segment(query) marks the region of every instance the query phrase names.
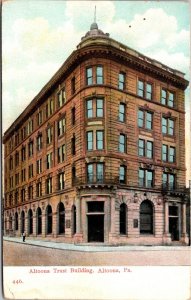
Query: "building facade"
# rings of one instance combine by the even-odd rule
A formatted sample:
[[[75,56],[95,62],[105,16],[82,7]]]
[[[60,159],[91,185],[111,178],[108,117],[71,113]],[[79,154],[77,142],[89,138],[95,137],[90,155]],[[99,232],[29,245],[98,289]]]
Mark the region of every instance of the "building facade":
[[[89,30],[72,53],[57,72],[4,134],[5,162],[4,191],[4,235],[20,236],[25,230],[27,236],[79,243],[99,242],[113,244],[162,245],[175,243],[188,244],[186,220],[185,167],[185,122],[184,91],[188,84],[181,72],[170,68],[155,60],[149,58],[112,39],[98,28],[94,22]]]

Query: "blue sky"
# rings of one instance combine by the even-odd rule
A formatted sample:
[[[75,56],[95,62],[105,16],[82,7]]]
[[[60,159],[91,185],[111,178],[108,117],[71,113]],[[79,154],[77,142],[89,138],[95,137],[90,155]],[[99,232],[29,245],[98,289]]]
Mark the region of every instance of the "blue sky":
[[[190,50],[189,47],[190,42],[189,19],[189,4],[182,1],[84,1],[29,1],[29,0],[3,2],[2,19],[2,39],[3,61],[3,131],[7,129],[15,119],[30,102],[43,86],[53,75],[72,51],[76,49],[76,45],[80,42],[82,36],[88,31],[93,20],[95,4],[97,9],[97,22],[100,28],[105,32],[109,32],[111,37],[127,45],[148,56],[158,60],[172,67],[180,70],[186,73],[186,78],[189,79]],[[187,89],[186,94],[186,109],[187,113],[186,118],[188,125],[189,119],[190,107],[189,94]]]

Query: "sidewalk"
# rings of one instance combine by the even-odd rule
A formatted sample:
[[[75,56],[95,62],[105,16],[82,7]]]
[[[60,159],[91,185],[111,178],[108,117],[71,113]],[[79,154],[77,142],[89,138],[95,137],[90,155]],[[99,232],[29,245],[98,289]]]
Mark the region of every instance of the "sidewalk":
[[[130,245],[116,246],[112,246],[104,244],[95,245],[89,244],[90,245],[84,244],[71,244],[59,242],[55,242],[44,240],[38,240],[34,239],[26,238],[25,242],[22,242],[22,238],[20,237],[3,237],[4,242],[5,241],[18,243],[25,244],[42,247],[56,249],[73,251],[90,252],[113,252],[144,251],[170,251],[174,250],[179,251],[190,251],[191,247],[189,246],[136,246]]]

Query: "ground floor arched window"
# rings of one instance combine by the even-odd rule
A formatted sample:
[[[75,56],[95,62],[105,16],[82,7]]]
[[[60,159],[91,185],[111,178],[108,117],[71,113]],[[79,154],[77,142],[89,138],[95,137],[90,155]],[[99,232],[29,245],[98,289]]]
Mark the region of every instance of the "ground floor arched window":
[[[51,234],[52,232],[52,208],[49,204],[46,209],[46,224],[47,234]]]
[[[38,235],[42,234],[42,211],[40,207],[39,208],[38,206],[36,215],[37,219],[36,218],[37,221],[37,235]]]
[[[74,204],[72,207],[72,224],[73,226],[72,229],[74,235],[76,232],[76,207]]]
[[[22,234],[25,230],[25,214],[23,210],[21,213],[21,232]]]
[[[60,234],[64,234],[65,232],[65,208],[63,203],[61,201],[58,206],[58,233]]]
[[[31,234],[33,233],[33,213],[31,209],[29,209],[28,214],[28,233]]]
[[[127,205],[124,203],[123,202],[120,206],[120,234],[125,235],[127,232],[126,220],[127,218]]]
[[[18,230],[18,213],[16,211],[15,216],[15,230]]]
[[[146,200],[142,202],[140,206],[140,233],[143,234],[153,234],[153,206],[151,201],[147,200]]]

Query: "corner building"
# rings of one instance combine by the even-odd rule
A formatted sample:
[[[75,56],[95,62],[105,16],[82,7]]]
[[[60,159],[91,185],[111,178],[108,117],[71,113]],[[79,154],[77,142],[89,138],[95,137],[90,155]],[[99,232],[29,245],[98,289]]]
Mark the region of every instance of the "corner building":
[[[185,122],[184,91],[188,84],[182,72],[170,68],[155,60],[149,58],[114,40],[100,30],[95,22],[72,53],[57,72],[4,134],[5,158],[4,234],[19,236],[24,230],[27,236],[73,243],[102,242],[112,244],[162,245],[171,244],[189,244],[186,225],[186,212],[187,200],[185,192]]]

